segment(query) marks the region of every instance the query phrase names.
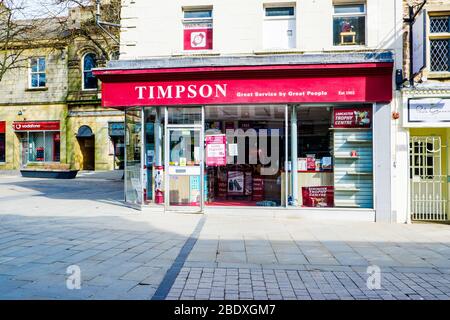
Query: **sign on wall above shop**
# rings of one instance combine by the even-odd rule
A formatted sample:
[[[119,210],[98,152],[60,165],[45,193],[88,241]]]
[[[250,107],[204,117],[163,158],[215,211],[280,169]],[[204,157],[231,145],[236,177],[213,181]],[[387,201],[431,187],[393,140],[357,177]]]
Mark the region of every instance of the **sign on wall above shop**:
[[[334,128],[370,128],[372,120],[372,111],[370,107],[364,108],[334,108]]]
[[[102,106],[110,107],[162,106],[220,104],[306,103],[371,102],[390,102],[392,98],[392,63],[368,63],[366,64],[329,65],[266,66],[260,67],[238,67],[220,68],[220,73],[215,73],[215,68],[154,69],[140,70],[114,70],[96,71],[95,75],[102,79]],[[194,80],[191,75],[196,75]]]
[[[13,123],[13,127],[14,131],[59,131],[60,129],[60,122],[58,121],[16,121]]]
[[[213,29],[211,23],[185,23],[184,26],[184,50],[211,50],[213,47]]]
[[[6,126],[6,122],[4,121],[0,121],[0,133],[5,133]]]
[[[450,122],[450,98],[446,99],[440,98],[429,98],[425,99],[409,99],[408,104],[408,118],[409,122],[419,122],[431,124],[435,123]]]

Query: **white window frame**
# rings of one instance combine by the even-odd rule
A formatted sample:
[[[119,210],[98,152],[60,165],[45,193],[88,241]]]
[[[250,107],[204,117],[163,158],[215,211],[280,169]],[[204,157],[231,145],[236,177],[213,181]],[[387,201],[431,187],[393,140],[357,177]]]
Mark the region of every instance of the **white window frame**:
[[[367,30],[368,26],[367,19],[367,4],[364,0],[360,2],[333,2],[332,9],[332,16],[331,27],[333,37],[332,40],[332,45],[334,48],[363,47],[368,47],[368,34]],[[334,45],[334,18],[337,17],[361,17],[361,16],[365,17],[365,28],[364,32],[365,38],[365,44],[345,45]],[[351,5],[355,6],[360,5],[364,5],[364,13],[335,13],[335,7],[344,6],[351,6]]]
[[[46,57],[44,56],[36,56],[38,57],[33,57],[29,58],[28,63],[29,65],[28,70],[29,68],[28,77],[28,88],[31,89],[38,89],[47,88],[47,64]],[[33,75],[37,73],[39,79],[39,75],[40,74],[44,74],[45,76],[45,85],[43,86],[39,86],[39,80],[38,78],[38,85],[33,87],[32,82],[32,75]],[[44,60],[45,67],[44,71],[40,71],[39,68],[39,62],[40,58]],[[32,60],[36,60],[37,61],[37,65],[38,71],[32,71]]]
[[[27,163],[33,163],[31,164],[40,163],[61,163],[61,141],[60,144],[60,157],[59,161],[55,161],[51,160],[52,161],[46,161],[45,154],[45,149],[44,152],[44,161],[31,161],[30,158],[30,133],[43,133],[43,136],[44,146],[46,146],[47,133],[53,133],[57,132],[61,135],[61,131],[59,130],[42,130],[38,131],[27,131],[27,142],[28,148],[26,153],[27,157]]]
[[[183,7],[182,10],[182,18],[181,20],[182,34],[184,37],[184,24],[187,23],[207,23],[211,24],[214,33],[214,26],[213,22],[214,18],[214,11],[212,6],[208,6],[206,7]],[[185,13],[188,12],[197,12],[199,11],[211,11],[211,17],[207,18],[185,18]],[[212,40],[213,42],[213,49],[195,50],[185,50],[183,46],[182,44],[182,51],[185,52],[192,53],[190,52],[198,53],[204,51],[210,52],[214,50],[214,35]]]
[[[82,84],[82,91],[97,91],[98,89],[98,79],[97,82],[97,87],[95,88],[85,88],[85,72],[88,72],[84,70],[85,58],[87,55],[91,54],[95,56],[97,59],[97,54],[94,52],[89,51],[84,54],[83,53],[81,64],[82,80],[81,78]]]
[[[297,9],[295,4],[291,3],[284,4],[282,3],[268,3],[263,6],[263,25],[265,21],[282,20],[291,20],[295,21],[295,31],[294,29],[295,35],[295,46],[292,48],[265,48],[264,45],[264,39],[265,35],[263,33],[262,38],[263,44],[262,46],[264,50],[294,50],[298,47],[297,40]],[[294,13],[293,15],[273,16],[266,16],[266,10],[270,8],[293,8]]]
[[[427,58],[426,64],[427,62],[428,76],[431,78],[438,75],[444,75],[445,78],[450,77],[450,71],[435,71],[431,70],[431,40],[450,40],[450,32],[438,33],[431,33],[431,18],[436,17],[448,17],[450,20],[450,12],[428,11],[426,20],[427,24],[425,30],[426,28],[426,36],[427,46],[426,50]]]

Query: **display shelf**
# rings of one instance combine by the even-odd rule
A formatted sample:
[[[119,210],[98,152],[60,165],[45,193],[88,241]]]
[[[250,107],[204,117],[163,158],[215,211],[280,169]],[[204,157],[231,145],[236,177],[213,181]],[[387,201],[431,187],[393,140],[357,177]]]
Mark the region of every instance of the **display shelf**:
[[[334,206],[337,207],[355,208],[360,208],[361,206],[352,202],[348,201],[336,202],[335,200]]]
[[[333,145],[334,151],[334,169],[335,207],[364,208],[369,208],[373,207],[373,171],[372,131],[367,129],[357,128],[343,128],[342,130],[333,130],[334,141]],[[350,155],[355,152],[357,155],[353,157]]]
[[[351,138],[347,138],[347,140],[345,140],[349,143],[353,143],[366,144],[372,143],[372,140],[364,139]]]
[[[347,159],[356,160],[361,158],[358,156],[349,156],[341,155],[337,155],[336,154],[335,159],[345,159],[345,160]]]
[[[350,175],[361,175],[368,176],[374,174],[371,172],[365,172],[351,171],[347,171],[347,174]]]
[[[340,186],[342,187],[337,187],[336,186],[335,191],[346,192],[358,192],[362,189],[349,187]]]

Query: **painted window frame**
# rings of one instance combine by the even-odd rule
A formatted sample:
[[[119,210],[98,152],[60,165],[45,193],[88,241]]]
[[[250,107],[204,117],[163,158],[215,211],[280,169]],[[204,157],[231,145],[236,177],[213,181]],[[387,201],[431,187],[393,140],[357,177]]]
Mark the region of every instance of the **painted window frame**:
[[[97,67],[97,54],[94,52],[91,51],[84,53],[81,60],[81,70],[82,78],[81,76],[82,87],[82,91],[97,91],[99,88],[98,81],[97,77],[96,86],[95,88],[86,88],[85,85],[85,73],[92,73],[92,69],[88,70],[85,70],[85,60],[88,55],[93,55],[94,57],[95,67]]]
[[[263,25],[262,44],[263,50],[294,50],[298,47],[297,34],[297,9],[295,3],[266,3],[263,7]],[[276,20],[293,20],[295,25],[294,31],[295,35],[294,39],[295,43],[292,48],[266,48],[264,44],[265,40],[264,29],[264,25],[266,21],[273,21]],[[288,15],[266,16],[267,9],[275,9],[278,8],[293,8],[293,15]]]
[[[450,24],[450,12],[446,11],[445,12],[439,11],[427,11],[427,15],[426,20],[427,24],[426,29],[426,39],[427,45],[426,52],[427,56],[426,63],[427,63],[428,75],[430,78],[434,78],[436,76],[442,75],[446,78],[450,78],[450,31],[442,33],[431,33],[431,19],[437,17],[447,17]],[[431,40],[446,40],[449,42],[448,63],[448,71],[435,71],[431,69]]]
[[[364,47],[368,47],[368,26],[367,1],[360,1],[356,2],[332,2],[332,17],[331,21],[332,39],[332,44],[333,48],[347,48]],[[334,19],[340,17],[364,17],[364,44],[339,45],[334,44]],[[344,6],[357,6],[362,4],[364,8],[364,13],[335,13],[335,7]]]
[[[31,89],[38,89],[47,88],[47,60],[45,56],[37,56],[35,57],[30,57],[28,61],[28,88]],[[40,81],[39,82],[40,77],[43,73],[45,79],[45,83],[43,87],[39,85]],[[37,86],[33,86],[33,80],[32,82],[33,75],[37,75],[38,77],[38,81]],[[44,69],[43,71],[39,69],[40,62],[39,64],[39,62],[42,58],[44,61]],[[36,62],[37,67],[37,71],[33,71],[33,60],[37,61]]]

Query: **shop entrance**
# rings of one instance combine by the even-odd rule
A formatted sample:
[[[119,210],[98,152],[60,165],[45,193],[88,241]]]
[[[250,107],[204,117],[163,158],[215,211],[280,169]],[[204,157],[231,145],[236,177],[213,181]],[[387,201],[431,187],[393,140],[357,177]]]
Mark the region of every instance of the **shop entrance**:
[[[77,138],[79,143],[81,152],[83,157],[82,166],[82,170],[95,170],[95,141],[93,133],[89,126],[84,125],[79,128],[77,135]]]
[[[166,192],[165,201],[165,210],[191,212],[202,212],[204,201],[204,175],[203,152],[203,112],[202,108],[174,108],[168,107],[166,109],[165,161],[165,188]]]
[[[443,221],[447,221],[447,175],[444,169],[445,163],[441,157],[446,153],[442,149],[446,147],[442,144],[440,136],[410,136],[410,175],[411,209],[411,216],[413,220]]]

